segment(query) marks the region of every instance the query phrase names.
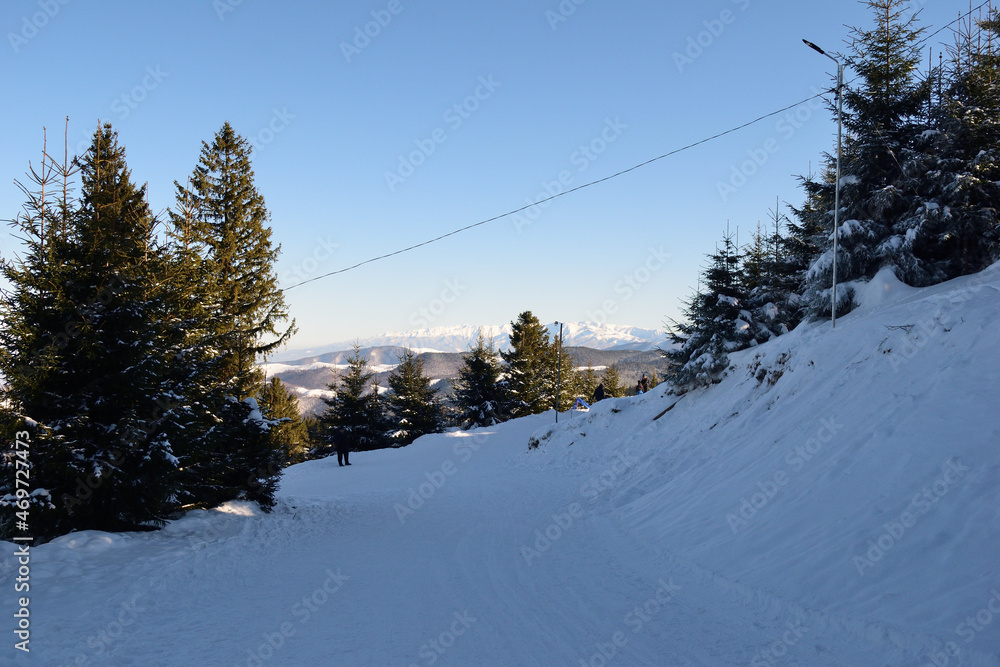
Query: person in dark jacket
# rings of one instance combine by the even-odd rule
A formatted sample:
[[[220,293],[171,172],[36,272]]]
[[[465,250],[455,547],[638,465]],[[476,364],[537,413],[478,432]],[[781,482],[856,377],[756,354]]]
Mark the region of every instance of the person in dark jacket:
[[[600,382],[596,388],[593,395],[593,401],[596,402],[603,400],[606,396],[605,390],[603,386],[603,382]]]
[[[351,465],[349,461],[350,442],[347,432],[341,428],[336,428],[333,433],[333,441],[336,449],[338,462],[339,466]]]
[[[645,393],[649,391],[649,380],[646,374],[644,373],[641,378],[639,382],[640,390],[641,388],[641,393]]]

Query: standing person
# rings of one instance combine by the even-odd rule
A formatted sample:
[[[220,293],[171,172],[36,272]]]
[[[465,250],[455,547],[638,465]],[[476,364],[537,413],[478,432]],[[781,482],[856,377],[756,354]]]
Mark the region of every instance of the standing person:
[[[606,397],[605,388],[604,390],[603,382],[600,382],[596,388],[593,395],[593,400],[595,403],[602,400]]]
[[[635,388],[636,395],[640,395],[644,393],[643,391],[641,379],[637,381],[636,390]]]
[[[338,466],[351,465],[349,461],[350,442],[346,431],[342,428],[337,428],[333,433],[334,444],[337,452]]]
[[[640,385],[641,393],[645,393],[649,391],[649,380],[646,374],[644,372],[638,385]]]

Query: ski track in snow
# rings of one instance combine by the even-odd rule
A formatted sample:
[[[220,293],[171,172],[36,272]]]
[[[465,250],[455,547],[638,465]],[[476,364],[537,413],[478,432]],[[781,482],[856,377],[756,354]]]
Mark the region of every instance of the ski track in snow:
[[[272,514],[240,501],[190,514],[154,533],[75,533],[31,550],[32,653],[15,652],[9,632],[0,663],[18,665],[571,665],[925,665],[951,641],[961,650],[947,665],[1000,665],[1000,613],[967,642],[955,634],[956,625],[988,604],[991,588],[999,589],[1000,421],[996,412],[1000,267],[928,290],[911,290],[883,276],[868,287],[863,306],[830,332],[820,324],[803,327],[771,344],[734,355],[731,373],[720,385],[677,399],[658,390],[634,399],[608,399],[586,413],[551,424],[551,413],[472,432],[428,436],[401,450],[357,454],[350,469],[327,458],[287,470]],[[950,460],[968,469],[861,575],[854,562],[924,487],[935,483]],[[742,524],[728,518],[780,471],[784,481]],[[825,423],[832,433],[809,459],[792,464],[791,451],[821,434]],[[5,544],[0,587],[13,591],[13,545]],[[529,437],[542,443],[528,452]]]

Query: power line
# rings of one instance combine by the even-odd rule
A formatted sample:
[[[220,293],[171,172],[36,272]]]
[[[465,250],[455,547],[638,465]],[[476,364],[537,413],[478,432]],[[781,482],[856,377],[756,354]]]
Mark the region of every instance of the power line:
[[[929,35],[916,44],[914,48],[919,48],[933,37],[958,22],[970,16],[977,11],[991,2],[993,0],[985,0],[982,4],[972,9],[967,13],[950,22]]]
[[[388,253],[373,257],[344,268],[329,272],[284,288],[287,291],[324,278],[348,272],[366,265],[415,250],[461,233],[490,223],[587,188],[612,180],[664,159],[733,133],[820,97],[832,91],[826,91],[761,116],[740,125],[671,151],[605,177],[589,182],[510,211],[460,228],[416,244]],[[978,6],[930,34],[915,45],[917,49],[935,36],[956,23],[966,18],[993,1],[986,0]],[[858,78],[846,84],[848,86]]]
[[[589,182],[518,208],[460,228],[422,242],[388,253],[367,259],[350,266],[302,281],[283,289],[287,291],[318,280],[347,272],[368,264],[408,252],[475,228],[501,219],[579,191],[617,178],[664,159],[733,133],[808,102],[824,95],[830,91],[825,91],[761,116],[740,125],[650,159],[605,177]]]

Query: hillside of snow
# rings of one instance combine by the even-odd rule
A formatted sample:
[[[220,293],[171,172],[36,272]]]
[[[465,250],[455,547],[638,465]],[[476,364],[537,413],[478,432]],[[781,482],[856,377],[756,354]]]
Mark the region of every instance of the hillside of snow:
[[[288,361],[350,350],[356,342],[361,348],[397,347],[409,348],[417,352],[444,352],[465,353],[475,342],[480,330],[493,341],[496,349],[507,349],[512,325],[497,325],[436,327],[427,329],[402,332],[392,332],[356,340],[336,342],[310,349],[299,348],[282,351],[270,357],[271,361]],[[652,350],[666,344],[667,335],[664,331],[628,326],[594,322],[564,323],[563,332],[565,345],[605,350],[611,349],[645,351]],[[559,334],[559,324],[547,324],[547,329],[553,337]]]
[[[661,387],[641,397],[604,400],[588,412],[533,416],[491,428],[424,437],[405,449],[356,454],[346,469],[329,458],[292,467],[284,474],[276,510],[268,515],[243,502],[191,513],[157,532],[120,534],[85,532],[65,536],[30,551],[31,655],[16,651],[9,631],[0,663],[19,665],[611,665],[1000,665],[1000,420],[997,393],[1000,370],[1000,264],[982,274],[921,290],[906,288],[885,272],[860,291],[861,307],[837,322],[808,323],[773,342],[733,355],[730,373],[717,385],[677,398]],[[8,542],[0,568],[0,586],[12,592],[19,565]],[[14,602],[7,595],[3,612],[11,624]]]

